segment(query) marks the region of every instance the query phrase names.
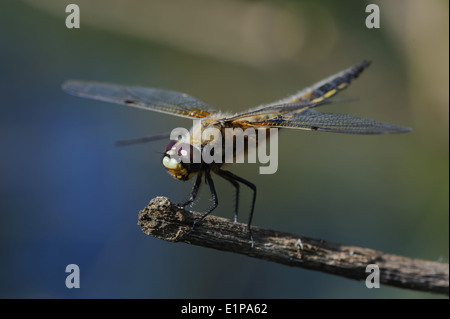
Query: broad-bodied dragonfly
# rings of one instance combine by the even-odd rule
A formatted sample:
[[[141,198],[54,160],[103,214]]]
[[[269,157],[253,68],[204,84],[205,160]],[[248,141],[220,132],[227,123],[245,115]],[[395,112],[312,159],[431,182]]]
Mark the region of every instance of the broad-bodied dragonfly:
[[[201,125],[196,129],[201,131],[208,127],[214,127],[222,131],[226,128],[254,128],[258,130],[268,130],[272,128],[288,128],[318,131],[357,134],[370,134],[403,133],[411,129],[345,114],[319,112],[316,108],[326,104],[341,102],[330,98],[348,87],[350,83],[360,75],[362,71],[371,64],[367,60],[359,64],[346,69],[288,97],[266,105],[262,105],[240,114],[228,114],[217,111],[207,104],[193,97],[183,93],[162,89],[70,80],[63,84],[63,89],[67,92],[74,95],[168,114],[191,119],[201,119]],[[180,139],[171,141],[166,148],[162,161],[163,165],[174,178],[185,181],[197,176],[188,200],[180,206],[184,207],[193,203],[196,198],[204,176],[210,190],[213,204],[192,226],[202,220],[218,206],[218,200],[211,173],[214,173],[231,183],[236,193],[234,220],[237,221],[239,198],[239,183],[246,185],[253,191],[252,203],[247,227],[253,248],[253,239],[250,227],[254,211],[256,199],[256,185],[238,176],[223,168],[224,161],[207,163],[202,160],[196,163],[189,161],[197,150],[201,152],[212,140],[195,141],[191,134],[189,139]],[[152,140],[169,136],[164,134],[147,140]],[[177,155],[182,159],[176,161],[172,160],[173,155]],[[244,150],[248,151],[248,142]],[[190,157],[183,162],[183,157]]]

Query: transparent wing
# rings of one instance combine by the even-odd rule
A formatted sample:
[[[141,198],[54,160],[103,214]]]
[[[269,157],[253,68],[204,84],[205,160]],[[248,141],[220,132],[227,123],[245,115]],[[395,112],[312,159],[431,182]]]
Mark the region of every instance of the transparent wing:
[[[118,146],[125,146],[150,142],[156,141],[164,139],[169,139],[170,137],[170,132],[166,132],[168,133],[155,134],[155,135],[141,137],[137,138],[133,138],[129,139],[116,141],[115,145]]]
[[[326,104],[340,102],[330,98],[347,87],[355,79],[370,65],[370,61],[364,61],[359,64],[346,69],[319,82],[289,97],[270,104],[233,117],[225,120],[230,121],[236,125],[246,126],[244,127],[257,126],[287,128],[333,132],[360,134],[376,134],[408,132],[411,129],[345,114],[328,113],[324,113],[314,110],[315,107]]]
[[[291,96],[267,105],[270,107],[291,103],[298,103],[314,105],[314,104],[318,104],[332,97],[349,86],[351,82],[355,79],[371,64],[370,61],[363,61],[363,62],[348,68],[325,79],[316,83],[310,87],[304,89]]]
[[[253,126],[262,126],[284,128],[289,128],[320,131],[341,133],[364,134],[377,134],[398,133],[409,132],[411,129],[354,116],[345,114],[327,113],[323,113],[313,109],[306,109],[300,113],[291,113],[271,119],[263,121],[250,123]]]
[[[71,94],[82,97],[119,104],[155,111],[187,118],[203,118],[217,111],[205,103],[189,95],[179,92],[161,89],[119,85],[103,83],[69,80],[62,85],[63,90]]]
[[[243,121],[255,121],[259,117],[266,119],[273,118],[279,115],[290,113],[300,113],[308,109],[326,104],[342,102],[341,100],[329,99],[334,96],[339,92],[343,90],[355,79],[360,75],[362,71],[370,65],[370,61],[364,61],[359,64],[346,69],[319,82],[289,97],[264,106],[260,106],[251,110],[228,119],[234,121],[242,120]]]

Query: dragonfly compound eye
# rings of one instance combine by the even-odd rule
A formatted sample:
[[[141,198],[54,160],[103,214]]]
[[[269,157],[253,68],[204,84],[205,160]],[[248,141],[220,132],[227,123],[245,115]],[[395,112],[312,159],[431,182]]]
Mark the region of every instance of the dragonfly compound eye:
[[[162,160],[163,165],[174,178],[181,180],[187,180],[191,178],[194,174],[193,173],[197,172],[200,167],[200,164],[192,164],[195,158],[194,153],[198,150],[191,145],[187,143],[182,143],[174,141],[167,145],[165,153]]]
[[[171,141],[166,147],[165,149],[165,153],[168,153],[171,149],[172,151],[172,148],[176,145],[177,141]]]

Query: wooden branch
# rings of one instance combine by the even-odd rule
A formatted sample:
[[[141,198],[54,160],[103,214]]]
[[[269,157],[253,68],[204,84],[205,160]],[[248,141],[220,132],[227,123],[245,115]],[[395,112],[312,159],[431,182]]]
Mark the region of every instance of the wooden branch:
[[[227,219],[210,215],[201,222],[191,231],[194,220],[200,219],[201,213],[186,211],[170,202],[167,197],[156,197],[139,214],[138,224],[146,234],[171,242],[182,242],[246,255],[287,265],[315,270],[358,280],[365,280],[370,273],[365,271],[368,264],[376,264],[380,270],[380,284],[383,284],[416,290],[445,294],[449,295],[449,264],[415,259],[389,254],[366,248],[344,245],[323,240],[251,226],[255,245],[251,249],[251,241],[245,224],[237,223]]]

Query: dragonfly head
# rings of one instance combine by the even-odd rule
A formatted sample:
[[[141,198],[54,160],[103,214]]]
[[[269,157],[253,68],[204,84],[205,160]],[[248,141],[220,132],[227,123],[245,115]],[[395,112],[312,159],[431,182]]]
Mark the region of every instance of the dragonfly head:
[[[167,169],[170,175],[179,180],[186,181],[193,177],[201,168],[201,163],[194,163],[194,153],[199,151],[194,147],[190,144],[180,141],[172,141],[166,146],[165,152],[163,156],[162,161],[163,166]]]

